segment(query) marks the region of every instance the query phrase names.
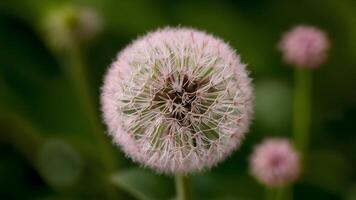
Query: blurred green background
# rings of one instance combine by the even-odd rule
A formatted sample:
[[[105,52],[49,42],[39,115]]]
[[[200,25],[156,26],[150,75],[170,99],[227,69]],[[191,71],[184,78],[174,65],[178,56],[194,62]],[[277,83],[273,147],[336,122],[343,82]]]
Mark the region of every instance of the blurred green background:
[[[313,72],[312,132],[310,145],[303,175],[294,187],[293,199],[356,200],[356,116],[356,0],[224,0],[219,1],[145,0],[93,0],[59,1],[31,0],[0,0],[0,199],[174,199],[174,182],[172,177],[161,176],[140,168],[111,145],[110,138],[104,134],[105,127],[100,122],[99,94],[104,72],[120,50],[137,37],[157,28],[167,26],[186,26],[204,30],[222,38],[233,46],[251,71],[256,94],[254,123],[241,148],[224,162],[211,170],[192,176],[192,185],[195,199],[231,200],[236,199],[248,200],[263,199],[264,189],[249,175],[248,158],[254,146],[264,138],[272,136],[291,137],[291,110],[293,98],[293,69],[283,64],[276,45],[284,31],[298,24],[307,24],[319,27],[327,32],[332,44],[328,62]],[[97,14],[94,35],[85,35],[86,28],[77,30],[76,12],[82,8],[88,9]],[[65,16],[65,26],[56,30],[56,17]],[[68,39],[61,28],[67,28],[74,37]]]

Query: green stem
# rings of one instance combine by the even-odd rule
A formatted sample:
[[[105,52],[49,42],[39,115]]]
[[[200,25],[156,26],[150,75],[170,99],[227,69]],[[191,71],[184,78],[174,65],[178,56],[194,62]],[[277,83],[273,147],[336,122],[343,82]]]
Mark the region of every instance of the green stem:
[[[79,47],[74,46],[69,50],[68,55],[69,61],[67,70],[75,88],[77,94],[80,98],[83,108],[87,113],[89,124],[91,128],[93,135],[94,139],[98,142],[100,154],[106,166],[107,170],[114,171],[116,168],[115,157],[114,159],[113,153],[110,147],[111,145],[108,140],[100,123],[98,115],[95,108],[96,107],[91,94],[86,72],[85,71],[85,67],[84,60],[80,51]]]
[[[275,190],[274,188],[270,188],[266,187],[265,190],[265,200],[276,200],[275,195]]]
[[[90,89],[89,82],[87,78],[83,56],[80,47],[73,44],[64,55],[63,60],[67,61],[66,65],[65,65],[67,73],[72,83],[76,93],[79,98],[82,107],[85,112],[88,118],[88,125],[90,126],[91,132],[95,141],[98,146],[97,147],[98,154],[102,161],[103,167],[105,171],[102,175],[103,182],[107,184],[107,194],[109,199],[116,199],[116,192],[114,187],[107,182],[108,176],[114,172],[117,168],[117,160],[111,147],[112,146],[108,139],[100,122],[94,101],[93,96]]]
[[[294,113],[293,120],[294,140],[296,148],[298,149],[304,160],[305,158],[305,153],[307,150],[309,142],[310,127],[311,121],[311,99],[312,93],[311,95],[312,76],[311,71],[297,68],[295,72],[295,79],[294,102]]]
[[[186,176],[182,176],[178,175],[175,177],[176,193],[176,200],[190,200],[191,198],[190,182],[188,177]]]
[[[306,157],[306,153],[308,149],[309,143],[309,138],[311,123],[311,112],[312,90],[312,71],[300,68],[296,68],[294,73],[295,77],[294,101],[293,104],[293,124],[294,144],[301,156],[302,162],[304,162]],[[290,189],[289,194],[291,196],[292,189]]]
[[[291,192],[289,187],[281,187],[277,188],[266,188],[265,195],[265,199],[268,200],[292,200]]]

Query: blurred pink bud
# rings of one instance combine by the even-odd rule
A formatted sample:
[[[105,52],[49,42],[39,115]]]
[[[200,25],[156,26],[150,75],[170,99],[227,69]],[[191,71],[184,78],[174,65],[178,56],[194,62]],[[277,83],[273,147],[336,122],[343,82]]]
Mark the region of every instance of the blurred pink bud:
[[[286,33],[282,38],[279,44],[279,48],[282,52],[284,61],[289,64],[295,65],[295,66],[303,68],[317,68],[326,61],[328,52],[330,45],[329,41],[325,32],[315,27],[302,25],[300,25],[295,27]]]
[[[250,158],[250,166],[251,174],[258,180],[262,183],[270,187],[274,187],[283,186],[287,185],[295,181],[298,177],[300,173],[300,161],[298,153],[296,152],[287,139],[278,139],[273,138],[267,139],[263,142],[255,147],[254,151]]]
[[[75,44],[80,44],[88,42],[95,38],[101,31],[103,25],[101,17],[95,9],[87,7],[80,7],[69,4],[65,4],[54,9],[49,9],[45,16],[44,15],[42,24],[44,33],[48,42],[51,46],[57,50],[61,50],[66,49],[71,47]]]
[[[119,145],[127,155],[136,161],[157,171],[172,174],[187,174],[211,167],[222,161],[238,147],[248,129],[252,113],[252,90],[248,73],[233,49],[221,40],[203,32],[192,29],[182,28],[166,28],[148,34],[132,43],[121,52],[106,74],[101,98],[104,120],[115,143]]]

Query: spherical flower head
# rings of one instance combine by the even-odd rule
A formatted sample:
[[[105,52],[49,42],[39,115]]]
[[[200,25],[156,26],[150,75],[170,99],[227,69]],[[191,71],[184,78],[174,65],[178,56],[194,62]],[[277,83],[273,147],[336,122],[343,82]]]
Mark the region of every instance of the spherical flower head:
[[[300,161],[298,153],[296,152],[287,139],[266,139],[264,142],[255,147],[255,149],[250,159],[250,169],[253,176],[262,183],[270,187],[276,187],[288,185],[296,180],[300,173]]]
[[[186,28],[166,28],[148,34],[134,42],[120,53],[106,74],[101,99],[104,119],[109,129],[109,133],[126,154],[134,160],[159,172],[170,174],[187,174],[211,167],[224,159],[235,149],[239,146],[248,128],[252,112],[252,91],[247,71],[234,51],[223,41],[203,32]]]
[[[286,33],[282,38],[279,44],[279,48],[282,52],[284,61],[289,64],[291,64],[301,68],[316,68],[325,62],[330,45],[329,41],[325,32],[315,27],[302,25],[300,25],[295,27],[291,30]]]

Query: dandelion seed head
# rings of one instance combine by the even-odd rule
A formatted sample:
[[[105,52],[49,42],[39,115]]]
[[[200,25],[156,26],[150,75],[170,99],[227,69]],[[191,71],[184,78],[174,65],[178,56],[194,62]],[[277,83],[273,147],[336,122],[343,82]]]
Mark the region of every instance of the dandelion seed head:
[[[239,146],[249,126],[252,113],[252,95],[251,82],[247,72],[238,55],[223,41],[203,32],[187,28],[165,28],[148,34],[136,40],[122,51],[109,69],[105,77],[101,100],[104,120],[115,143],[119,145],[129,157],[145,166],[149,167],[160,173],[173,174],[186,174],[203,170],[211,167],[223,160],[235,149]]]
[[[262,143],[256,146],[254,151],[250,159],[250,169],[253,176],[262,183],[270,187],[284,186],[293,182],[298,178],[300,171],[299,155],[297,153],[293,148],[288,140],[284,139],[267,139]]]
[[[315,27],[303,25],[300,25],[295,27],[286,33],[282,38],[279,44],[279,48],[282,52],[284,61],[289,64],[292,64],[298,67],[305,68],[317,68],[326,61],[328,52],[330,45],[328,38],[325,32]]]

